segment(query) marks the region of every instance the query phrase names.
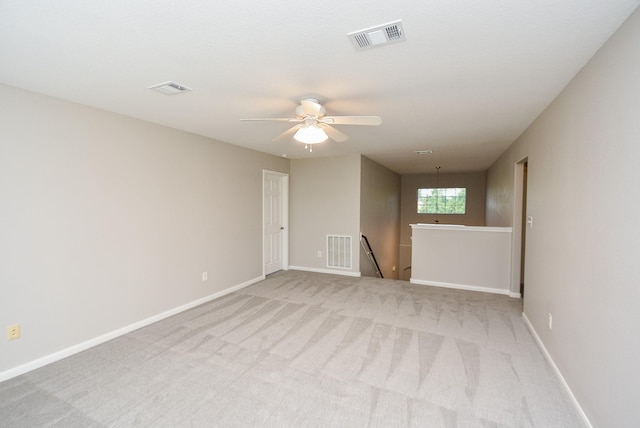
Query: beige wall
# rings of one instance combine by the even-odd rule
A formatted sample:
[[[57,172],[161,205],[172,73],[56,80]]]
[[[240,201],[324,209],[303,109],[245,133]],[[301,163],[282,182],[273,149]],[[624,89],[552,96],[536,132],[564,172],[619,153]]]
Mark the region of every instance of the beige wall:
[[[492,166],[487,172],[486,224],[489,226],[512,226],[514,211],[514,178],[515,176],[514,165],[526,158],[526,150],[519,148],[523,143],[515,142]]]
[[[640,418],[638,400],[640,341],[640,245],[640,205],[637,200],[640,171],[637,164],[640,154],[640,13],[636,11],[627,22],[593,58],[554,102],[488,171],[487,221],[489,225],[510,225],[513,211],[513,187],[514,163],[528,156],[528,215],[533,216],[533,227],[527,230],[524,312],[594,427],[636,427]],[[547,327],[547,314],[553,314],[553,330]]]
[[[412,226],[412,270],[411,283],[475,291],[503,294],[509,294],[511,270],[511,251],[512,229],[508,227],[485,227],[449,225],[420,224]]]
[[[423,188],[436,187],[438,182],[436,174],[416,174],[401,176],[401,218],[400,241],[400,279],[410,280],[411,252],[411,229],[410,224],[425,223],[434,223],[436,215],[417,213],[417,188]],[[467,187],[467,206],[465,215],[438,215],[439,224],[459,224],[471,226],[485,226],[486,172],[456,173],[440,173],[439,179],[440,187]]]
[[[398,279],[399,247],[400,206],[400,175],[363,156],[361,163],[360,224],[361,233],[367,236],[379,265],[384,278]],[[377,276],[375,270],[365,253],[361,250],[360,261],[361,271],[364,276]]]
[[[360,214],[360,173],[361,167],[360,154],[337,157],[323,157],[291,160],[290,183],[290,268],[320,271],[332,270],[327,267],[326,250],[327,235],[346,235],[352,237],[352,269],[339,271],[348,274],[359,274],[359,236]],[[323,256],[318,257],[318,250]]]
[[[215,293],[262,276],[262,168],[288,172],[288,161],[138,120],[0,85],[0,289],[0,327],[21,323],[22,338],[12,341],[0,340],[0,373]],[[201,272],[208,271],[210,280],[202,283]]]

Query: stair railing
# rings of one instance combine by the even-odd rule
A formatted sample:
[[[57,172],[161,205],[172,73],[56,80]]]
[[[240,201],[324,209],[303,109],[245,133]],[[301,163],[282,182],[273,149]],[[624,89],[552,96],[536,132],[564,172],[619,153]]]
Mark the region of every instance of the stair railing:
[[[383,275],[381,271],[370,244],[367,238],[364,234],[361,234],[361,238],[360,241],[363,249],[374,267],[379,278],[383,278]]]

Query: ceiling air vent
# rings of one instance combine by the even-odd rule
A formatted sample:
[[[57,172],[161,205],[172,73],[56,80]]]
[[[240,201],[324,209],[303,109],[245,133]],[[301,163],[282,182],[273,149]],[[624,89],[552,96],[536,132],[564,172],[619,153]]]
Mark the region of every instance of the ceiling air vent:
[[[387,24],[362,30],[355,32],[349,33],[348,36],[357,50],[363,50],[388,44],[406,40],[403,27],[402,22],[399,20]]]
[[[147,89],[150,89],[159,92],[166,95],[173,95],[185,92],[191,91],[192,89],[174,82],[170,81],[164,83],[152,86]]]

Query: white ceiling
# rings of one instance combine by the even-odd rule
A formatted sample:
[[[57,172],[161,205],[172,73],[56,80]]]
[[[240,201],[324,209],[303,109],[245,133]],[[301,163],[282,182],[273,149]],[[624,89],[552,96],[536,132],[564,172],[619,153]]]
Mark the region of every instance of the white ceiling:
[[[361,153],[401,174],[431,172],[440,164],[443,172],[485,170],[524,131],[639,4],[640,0],[402,0],[398,1],[362,0],[285,1],[281,0],[185,0],[181,1],[135,0],[1,0],[0,5],[0,79],[3,83],[195,133],[225,142],[291,158]],[[338,126],[350,139],[343,143],[329,142],[317,145],[311,155],[292,140],[276,143],[270,141],[291,125],[277,122],[240,122],[240,118],[292,116],[300,98],[317,97],[331,115],[380,115],[383,122],[379,127]],[[346,34],[399,19],[403,21],[407,41],[357,52]],[[146,89],[150,86],[170,80],[193,88],[192,92],[169,97]],[[413,152],[420,149],[433,149],[433,155],[419,157]]]

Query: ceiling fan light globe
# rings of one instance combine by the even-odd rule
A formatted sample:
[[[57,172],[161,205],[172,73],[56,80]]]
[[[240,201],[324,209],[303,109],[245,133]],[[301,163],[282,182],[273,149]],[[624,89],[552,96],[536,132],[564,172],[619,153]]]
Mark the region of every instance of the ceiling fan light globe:
[[[318,127],[314,126],[308,126],[299,129],[295,134],[294,137],[295,140],[306,144],[313,144],[320,143],[326,141],[328,137],[324,130]]]

